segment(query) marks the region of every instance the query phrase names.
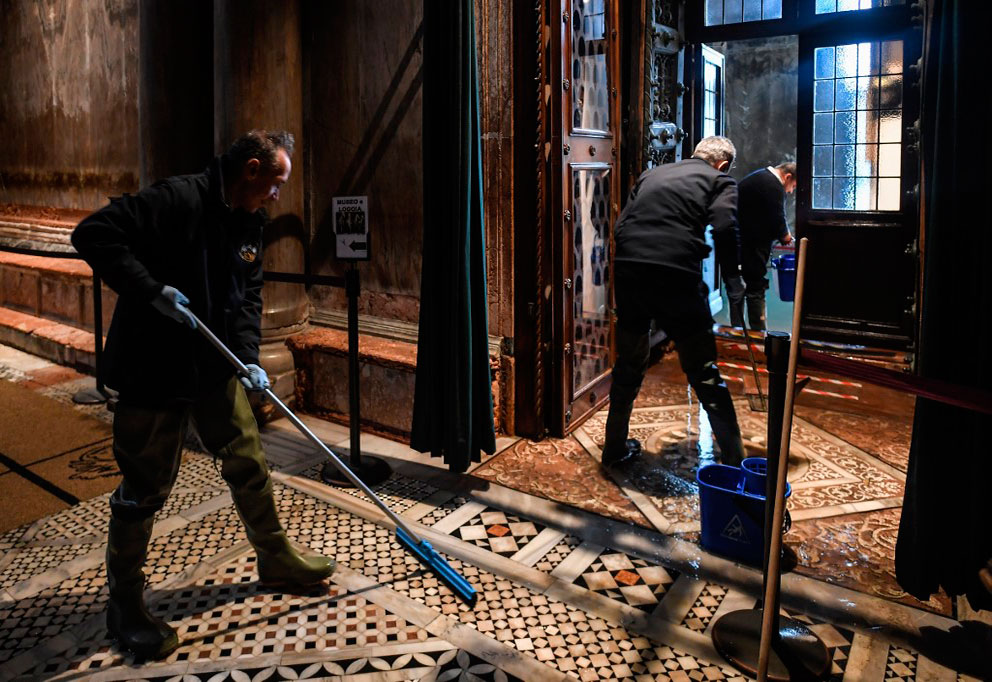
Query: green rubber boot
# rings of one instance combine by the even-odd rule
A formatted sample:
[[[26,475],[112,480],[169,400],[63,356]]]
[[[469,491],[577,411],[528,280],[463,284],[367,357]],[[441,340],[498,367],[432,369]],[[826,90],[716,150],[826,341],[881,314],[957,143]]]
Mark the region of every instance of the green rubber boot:
[[[255,492],[245,487],[231,494],[245,526],[247,535],[257,554],[259,579],[264,586],[309,586],[317,584],[329,577],[337,567],[335,560],[319,555],[302,555],[291,544],[279,521],[272,492],[272,486],[270,478],[261,490]]]
[[[172,627],[148,611],[143,596],[145,577],[142,569],[152,528],[153,517],[142,521],[123,521],[111,517],[109,530],[107,554],[107,571],[110,596],[107,613],[107,626],[109,633],[118,643],[121,648],[128,650],[140,658],[151,659],[161,659],[166,657],[179,646],[178,635]]]

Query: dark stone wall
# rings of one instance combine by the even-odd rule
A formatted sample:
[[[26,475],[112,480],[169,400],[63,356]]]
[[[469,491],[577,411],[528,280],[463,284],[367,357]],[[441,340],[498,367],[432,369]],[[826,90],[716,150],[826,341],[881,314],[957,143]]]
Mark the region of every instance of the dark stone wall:
[[[343,274],[346,264],[336,259],[331,208],[334,195],[368,195],[371,261],[360,264],[363,290],[359,312],[412,322],[418,321],[423,218],[421,129],[422,125],[422,3],[405,0],[345,0],[338,2],[306,2],[304,15],[305,107],[309,131],[308,220],[312,233],[312,266],[319,274]],[[345,309],[344,290],[316,286],[309,293],[316,309]]]
[[[107,196],[139,188],[138,104],[138,0],[3,0],[0,4],[0,133],[4,148],[0,156],[0,203],[17,203],[80,209],[94,209],[106,203]]]
[[[732,174],[738,180],[754,170],[786,161],[795,161],[797,140],[798,40],[796,36],[786,36],[709,44],[716,50],[726,55],[725,72],[726,99],[725,104],[725,133],[735,144],[738,154]],[[786,205],[790,228],[794,231],[795,211],[795,194],[787,195]]]

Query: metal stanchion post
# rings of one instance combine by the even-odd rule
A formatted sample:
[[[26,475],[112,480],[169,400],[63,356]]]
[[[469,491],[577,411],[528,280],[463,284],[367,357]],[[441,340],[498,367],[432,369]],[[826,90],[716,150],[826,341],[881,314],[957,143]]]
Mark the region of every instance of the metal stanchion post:
[[[767,437],[767,470],[764,539],[763,596],[771,595],[770,604],[728,613],[713,624],[712,635],[715,649],[736,667],[752,676],[779,681],[824,679],[829,672],[831,664],[829,652],[821,639],[800,621],[781,617],[779,605],[780,564],[778,556],[772,561],[772,552],[781,553],[780,531],[776,527],[775,509],[780,485],[783,496],[785,476],[780,467],[788,468],[788,443],[785,449],[786,458],[781,458],[784,427],[788,402],[788,418],[791,425],[791,402],[788,398],[790,363],[790,335],[782,333],[768,333],[765,347],[769,376],[769,403]],[[761,640],[763,620],[767,611],[770,620],[771,644],[762,662]],[[794,320],[794,333],[798,335],[798,323]],[[801,301],[801,283],[796,300]]]
[[[105,402],[113,396],[103,384],[102,367],[103,337],[102,328],[102,285],[99,277],[94,271],[93,280],[94,345],[96,384],[95,388],[82,389],[73,395],[73,402],[80,404],[100,404]]]
[[[353,260],[347,270],[345,287],[348,300],[348,366],[349,388],[350,456],[350,467],[353,473],[366,484],[372,486],[383,482],[389,478],[392,472],[388,463],[384,459],[361,455],[359,364],[358,298],[360,287],[357,265]],[[326,483],[342,487],[354,487],[354,484],[335,467],[329,460],[322,469],[321,478]]]

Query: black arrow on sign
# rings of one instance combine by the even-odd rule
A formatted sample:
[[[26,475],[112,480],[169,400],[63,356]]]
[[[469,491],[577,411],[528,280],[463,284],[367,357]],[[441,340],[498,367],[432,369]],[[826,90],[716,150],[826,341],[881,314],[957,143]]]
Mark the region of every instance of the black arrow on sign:
[[[366,250],[368,245],[367,246],[367,242],[361,242],[353,241],[349,246],[350,249],[354,251],[359,250]]]

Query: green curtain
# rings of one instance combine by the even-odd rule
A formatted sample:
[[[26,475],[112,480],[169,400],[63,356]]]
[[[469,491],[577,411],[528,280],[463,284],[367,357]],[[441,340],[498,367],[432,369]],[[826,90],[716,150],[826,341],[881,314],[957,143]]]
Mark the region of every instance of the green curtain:
[[[480,461],[480,451],[495,452],[495,441],[488,345],[488,324],[478,92],[473,0],[424,0],[423,156],[424,160],[424,229],[418,353],[411,447],[443,458],[453,472],[467,471],[470,461]]]
[[[992,355],[989,351],[992,334],[992,234],[987,197],[989,189],[988,168],[992,154],[987,127],[988,99],[985,87],[986,4],[969,0],[937,0],[934,5],[923,85],[922,145],[925,195],[924,287],[918,366],[920,375],[981,388],[992,387]],[[973,608],[992,608],[992,599],[979,582],[978,571],[992,556],[992,439],[989,416],[920,398],[916,409],[904,506],[896,549],[896,575],[903,589],[923,600],[942,587],[951,595],[968,595]]]

